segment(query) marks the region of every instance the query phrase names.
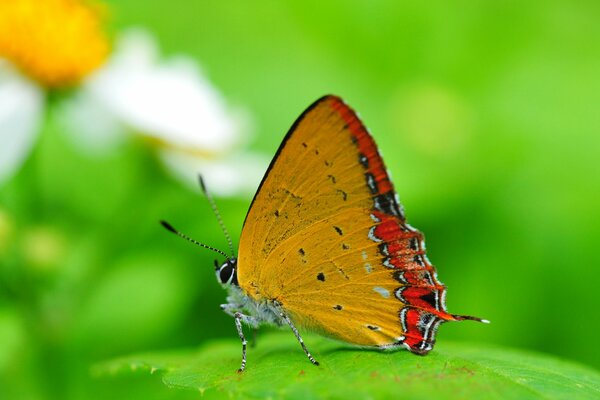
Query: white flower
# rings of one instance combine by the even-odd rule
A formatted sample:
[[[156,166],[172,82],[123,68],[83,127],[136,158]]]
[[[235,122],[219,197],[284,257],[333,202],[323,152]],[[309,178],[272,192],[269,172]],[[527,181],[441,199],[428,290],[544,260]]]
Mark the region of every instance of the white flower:
[[[176,147],[193,147],[206,152],[221,151],[229,148],[237,142],[239,127],[233,115],[229,114],[223,98],[201,73],[195,63],[190,59],[181,57],[163,62],[159,60],[151,37],[143,31],[130,31],[123,36],[119,43],[114,56],[104,68],[100,70],[87,81],[83,89],[109,107],[113,113],[137,131],[167,142]]]
[[[130,30],[122,35],[111,58],[105,66],[87,79],[82,86],[79,95],[65,107],[65,114],[76,142],[91,152],[102,151],[114,141],[114,132],[127,130],[151,139],[156,144],[160,157],[173,175],[192,187],[197,187],[197,174],[202,174],[213,193],[223,195],[234,195],[240,193],[251,193],[256,189],[267,164],[265,157],[240,151],[241,147],[250,140],[243,113],[229,108],[222,96],[203,75],[193,60],[180,56],[161,62],[152,37],[146,31]],[[90,119],[102,121],[104,126],[90,123]]]
[[[62,104],[59,114],[73,143],[88,154],[103,155],[128,138],[125,133],[133,133],[146,138],[158,150],[158,156],[173,175],[192,187],[197,187],[197,174],[203,174],[211,191],[218,195],[251,194],[256,188],[267,164],[267,158],[241,150],[250,138],[244,113],[229,107],[223,97],[206,78],[192,59],[181,56],[161,61],[153,37],[143,30],[132,30],[123,34],[116,44],[116,48],[104,65],[85,78],[73,96]],[[36,138],[45,105],[43,88],[19,74],[5,62],[0,64],[0,185],[12,176],[29,152]]]
[[[0,58],[0,186],[9,179],[21,165],[29,153],[36,139],[43,113],[44,95],[42,90],[36,85],[20,74],[7,62]]]
[[[255,153],[245,152],[233,153],[219,159],[210,160],[175,151],[166,150],[161,152],[161,158],[165,164],[175,176],[192,188],[198,188],[198,175],[200,171],[210,192],[223,196],[233,196],[241,192],[252,194],[257,190],[261,178],[265,172],[268,160],[263,156]]]

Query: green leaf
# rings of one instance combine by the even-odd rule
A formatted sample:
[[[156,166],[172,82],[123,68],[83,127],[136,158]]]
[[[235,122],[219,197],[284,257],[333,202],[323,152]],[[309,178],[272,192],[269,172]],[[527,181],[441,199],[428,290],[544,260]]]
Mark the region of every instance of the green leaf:
[[[591,399],[600,397],[600,373],[584,366],[535,353],[486,345],[460,344],[441,341],[429,355],[422,357],[404,351],[386,352],[354,348],[313,335],[306,335],[305,341],[321,365],[317,368],[308,361],[292,334],[272,333],[259,336],[256,347],[248,349],[248,363],[245,373],[237,373],[241,355],[240,341],[230,339],[211,342],[196,350],[142,354],[110,361],[97,366],[94,371],[102,375],[112,374],[145,373],[160,374],[165,385],[199,391],[207,398],[227,396],[239,398],[383,398],[388,397],[417,399],[424,398],[448,399],[457,398],[518,399]]]

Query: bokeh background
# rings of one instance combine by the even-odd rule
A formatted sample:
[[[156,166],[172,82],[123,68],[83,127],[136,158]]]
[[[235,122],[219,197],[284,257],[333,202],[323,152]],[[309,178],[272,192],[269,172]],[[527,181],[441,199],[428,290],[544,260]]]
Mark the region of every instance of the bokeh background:
[[[163,59],[182,54],[194,61],[219,98],[237,110],[239,143],[234,154],[257,154],[255,168],[262,171],[281,140],[294,119],[315,99],[330,92],[341,96],[358,111],[380,145],[411,224],[427,235],[428,253],[448,291],[447,303],[450,311],[490,318],[492,325],[448,324],[441,328],[437,339],[492,343],[540,351],[600,368],[598,301],[600,278],[600,113],[600,3],[593,1],[424,2],[376,1],[264,1],[242,2],[177,0],[115,0],[101,5],[101,20],[111,46],[124,31],[136,26],[150,33]],[[116,146],[108,146],[100,155],[81,150],[76,128],[66,135],[61,112],[77,93],[77,84],[67,90],[48,88],[38,136],[23,163],[0,187],[0,397],[21,399],[90,398],[127,393],[129,398],[158,396],[158,380],[127,382],[114,379],[109,384],[90,375],[90,366],[99,361],[136,352],[196,346],[212,338],[237,337],[232,320],[218,309],[226,294],[215,281],[212,254],[167,234],[157,223],[164,218],[202,242],[224,249],[228,246],[208,204],[196,189],[176,177],[156,151],[166,136],[151,141],[139,126]],[[212,184],[225,223],[236,243],[253,193],[245,188],[222,192]],[[168,104],[186,108],[185,99],[174,95]],[[201,154],[206,170],[211,172],[211,158]],[[104,122],[91,117],[86,124],[95,126]]]

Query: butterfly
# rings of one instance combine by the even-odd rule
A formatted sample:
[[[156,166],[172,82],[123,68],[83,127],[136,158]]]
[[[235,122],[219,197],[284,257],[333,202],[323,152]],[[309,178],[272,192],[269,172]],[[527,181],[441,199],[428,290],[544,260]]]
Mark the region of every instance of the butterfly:
[[[263,324],[290,327],[311,363],[319,365],[305,345],[299,329],[314,331],[350,344],[383,349],[405,348],[414,353],[424,355],[433,348],[438,327],[442,322],[468,320],[489,322],[476,317],[451,314],[445,309],[446,288],[438,279],[436,270],[426,256],[423,234],[406,223],[406,217],[375,142],[354,111],[338,97],[329,95],[317,100],[302,113],[285,136],[254,197],[244,222],[237,257],[197,242],[162,221],[163,226],[182,237],[215,251],[228,258],[221,264],[215,262],[217,280],[228,289],[227,302],[220,307],[234,319],[242,345],[241,372],[246,368],[246,341],[241,324],[256,328]],[[213,201],[201,180],[202,188],[216,211]]]

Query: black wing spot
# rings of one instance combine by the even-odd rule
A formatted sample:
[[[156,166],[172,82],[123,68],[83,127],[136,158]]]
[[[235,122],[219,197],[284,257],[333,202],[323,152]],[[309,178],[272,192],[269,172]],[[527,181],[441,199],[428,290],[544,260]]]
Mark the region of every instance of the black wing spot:
[[[304,142],[303,141],[302,145],[305,149],[306,148],[308,147],[306,143]]]
[[[317,279],[320,281],[324,282],[325,280],[325,275],[321,272],[317,275]]]
[[[383,194],[379,194],[373,197],[374,204],[374,208],[379,211],[383,212],[389,215],[393,215],[401,218],[405,218],[404,217],[396,200],[395,194],[392,190],[388,192]],[[378,190],[374,186],[371,190]]]
[[[420,255],[416,255],[413,257],[413,261],[417,263],[419,266],[423,267],[424,265],[424,263],[422,257]]]
[[[325,166],[329,167],[332,166],[333,163],[330,161],[325,160],[324,162]]]
[[[338,189],[337,192],[338,194],[339,192],[342,196],[344,202],[345,201],[347,200],[347,193],[344,191]]]
[[[343,235],[343,232],[341,228],[337,226],[334,226],[334,228],[336,231],[340,236]]]
[[[331,175],[326,176],[331,180],[334,185],[336,183],[336,179],[335,176]]]
[[[378,331],[381,329],[378,326],[368,325],[366,327],[371,330],[374,331]]]
[[[298,195],[295,194],[286,188],[281,189],[288,195],[292,197],[293,199],[298,201],[303,199],[302,198],[302,197]]]
[[[367,185],[372,195],[373,194],[377,194],[378,192],[378,188],[376,180],[373,174],[369,173],[366,173],[365,176],[367,183]]]
[[[274,215],[277,217],[281,216],[280,215],[279,210],[275,210]]]
[[[344,243],[343,242],[342,247],[345,251],[346,250],[350,249],[350,246],[348,244]]]
[[[302,256],[306,255],[305,254],[305,250],[302,248],[301,247],[298,251],[298,253]]]
[[[433,290],[428,293],[422,296],[420,296],[421,299],[431,305],[432,307],[437,309],[438,305],[437,306],[435,293]]]
[[[404,271],[400,270],[399,271],[395,271],[393,274],[394,279],[401,283],[405,284],[409,283],[408,282],[404,276]]]
[[[319,150],[317,149],[315,149],[314,153],[316,154],[314,155],[319,155]]]
[[[338,310],[343,310],[343,307],[340,305],[335,305],[333,308],[333,309]]]
[[[409,242],[409,246],[411,250],[418,250],[418,241],[416,237],[412,237]]]
[[[359,161],[362,166],[366,169],[370,168],[369,167],[369,163],[368,156],[367,158],[364,154],[360,153],[359,156]]]
[[[382,243],[378,245],[379,253],[387,257],[388,255],[389,257],[389,251],[388,247],[386,243]]]
[[[345,272],[342,268],[339,267],[337,268],[339,273],[343,275],[345,279],[349,280],[350,278]]]

